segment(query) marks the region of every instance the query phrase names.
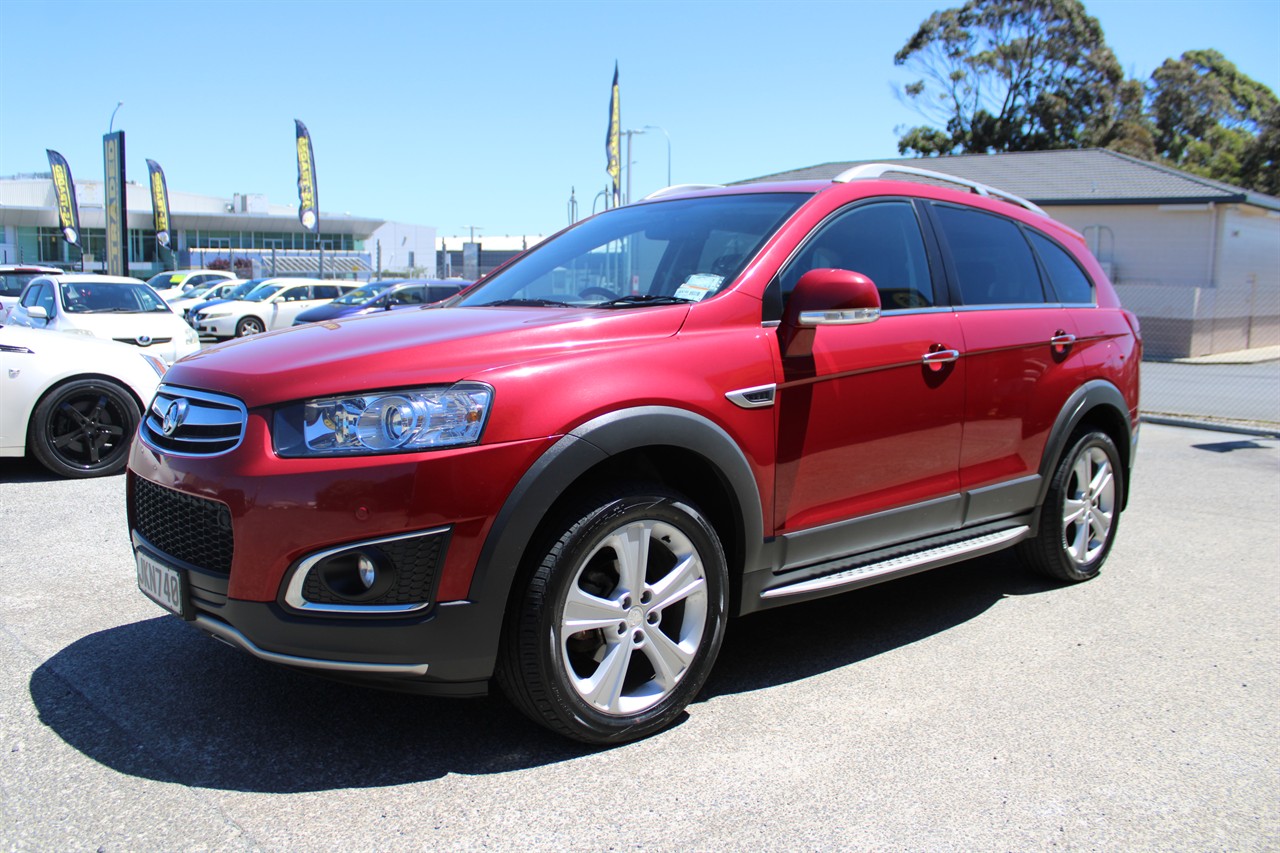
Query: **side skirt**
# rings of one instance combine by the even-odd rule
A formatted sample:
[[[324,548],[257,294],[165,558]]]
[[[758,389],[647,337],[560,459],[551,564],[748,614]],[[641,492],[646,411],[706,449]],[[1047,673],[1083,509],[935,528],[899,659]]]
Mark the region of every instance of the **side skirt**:
[[[745,576],[741,612],[746,613],[839,593],[1000,551],[1032,535],[1034,519],[1027,515],[851,556],[839,557],[782,573],[758,572]]]

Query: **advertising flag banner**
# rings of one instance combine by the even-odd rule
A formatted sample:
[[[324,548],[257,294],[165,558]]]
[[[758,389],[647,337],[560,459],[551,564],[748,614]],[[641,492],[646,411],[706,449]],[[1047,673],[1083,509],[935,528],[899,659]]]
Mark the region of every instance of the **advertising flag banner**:
[[[171,240],[169,206],[166,180],[162,169],[156,161],[147,159],[151,200],[153,209],[153,222],[156,240],[158,245],[167,249],[171,249]]]
[[[128,255],[126,243],[126,187],[124,131],[118,131],[103,136],[104,174],[105,248],[106,270],[109,275],[128,276]]]
[[[316,178],[313,146],[309,132],[302,122],[295,119],[297,160],[298,165],[299,217],[302,226],[313,233],[319,233],[319,215],[316,185]]]
[[[611,92],[609,124],[606,142],[607,164],[607,172],[612,180],[612,192],[613,206],[619,206],[621,202],[620,167],[620,107],[618,67],[616,61]]]
[[[79,246],[80,230],[78,211],[73,180],[69,166],[65,158],[58,152],[46,149],[56,195],[59,223],[64,239],[69,243]]]

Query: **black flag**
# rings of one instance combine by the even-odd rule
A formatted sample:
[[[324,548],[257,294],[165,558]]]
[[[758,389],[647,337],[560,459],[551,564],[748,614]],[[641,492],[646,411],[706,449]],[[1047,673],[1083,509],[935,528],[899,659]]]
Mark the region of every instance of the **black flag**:
[[[305,125],[300,121],[295,119],[296,129],[296,143],[298,170],[298,187],[300,203],[299,218],[303,227],[314,234],[319,232],[319,213],[316,186],[316,176],[314,158],[314,152],[310,135]]]
[[[79,246],[80,226],[74,184],[69,166],[65,158],[57,152],[47,149],[47,153],[56,195],[59,223],[64,239],[69,243]]]

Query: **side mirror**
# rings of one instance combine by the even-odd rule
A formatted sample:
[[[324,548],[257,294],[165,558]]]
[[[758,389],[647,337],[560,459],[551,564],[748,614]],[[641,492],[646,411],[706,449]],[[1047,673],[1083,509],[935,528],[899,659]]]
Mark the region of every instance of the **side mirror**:
[[[49,316],[47,309],[42,306],[36,305],[28,308],[27,311],[28,316],[32,319],[39,320],[47,320]]]
[[[807,355],[812,352],[812,342],[816,326],[863,324],[873,322],[880,317],[881,305],[877,288],[873,281],[861,273],[835,268],[812,269],[801,276],[789,298],[780,326],[780,340],[784,356]]]

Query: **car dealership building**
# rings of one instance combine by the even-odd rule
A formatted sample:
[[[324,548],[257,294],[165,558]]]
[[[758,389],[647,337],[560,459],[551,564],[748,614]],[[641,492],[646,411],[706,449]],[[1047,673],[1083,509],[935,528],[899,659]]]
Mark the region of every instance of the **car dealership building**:
[[[173,252],[157,247],[150,196],[147,185],[130,182],[127,186],[126,224],[130,275],[145,279],[167,268],[208,267],[234,269],[243,277],[322,275],[326,278],[371,278],[380,268],[415,269],[434,276],[436,228],[341,214],[321,213],[319,235],[302,229],[295,206],[270,203],[263,194],[235,194],[228,198],[170,191],[170,211]],[[75,180],[81,228],[80,249],[62,240],[52,179],[48,172],[0,178],[0,263],[36,263],[97,272],[105,269],[105,212],[102,180]]]

